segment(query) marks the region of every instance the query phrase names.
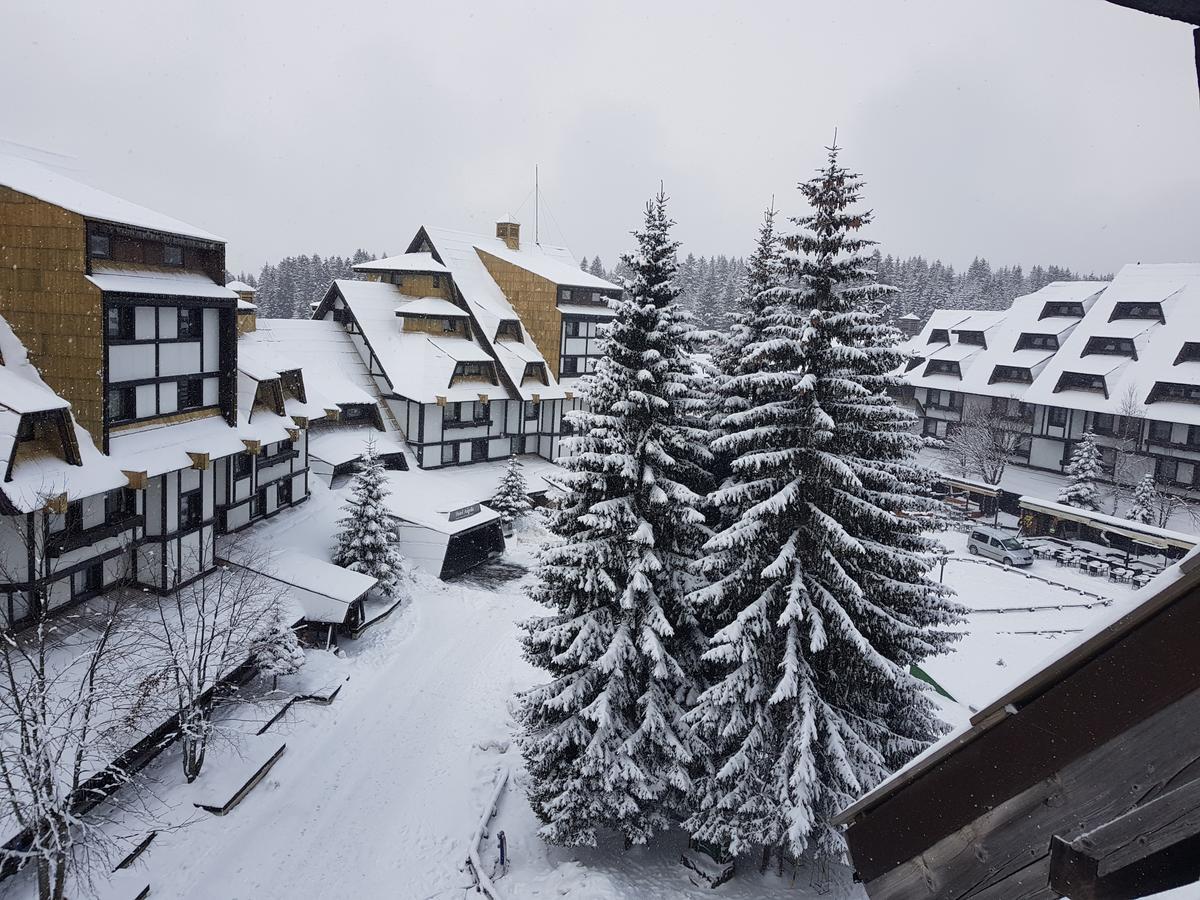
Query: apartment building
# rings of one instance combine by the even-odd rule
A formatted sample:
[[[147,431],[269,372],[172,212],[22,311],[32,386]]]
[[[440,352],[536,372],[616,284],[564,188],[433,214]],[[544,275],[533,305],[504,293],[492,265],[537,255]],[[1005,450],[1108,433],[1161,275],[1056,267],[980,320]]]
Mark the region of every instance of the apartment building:
[[[937,310],[906,348],[905,373],[924,434],[940,438],[952,433],[957,424],[983,416],[1006,423],[1019,438],[1014,462],[1061,473],[1068,464],[1074,443],[1089,429],[1097,435],[1105,467],[1112,474],[1119,452],[1134,463],[1123,477],[1132,480],[1152,471],[1161,486],[1184,492],[1200,487],[1200,264],[1130,264],[1121,269],[1112,282],[1058,282],[1019,299],[1006,311]]]
[[[369,280],[336,280],[314,312],[314,318],[338,323],[350,335],[421,469],[429,469],[501,459],[515,453],[557,458],[565,425],[562,413],[577,406],[575,380],[593,369],[600,354],[600,329],[614,315],[607,302],[621,293],[616,286],[579,269],[566,249],[521,240],[519,223],[498,221],[494,238],[429,226],[420,228],[404,254],[356,266]]]

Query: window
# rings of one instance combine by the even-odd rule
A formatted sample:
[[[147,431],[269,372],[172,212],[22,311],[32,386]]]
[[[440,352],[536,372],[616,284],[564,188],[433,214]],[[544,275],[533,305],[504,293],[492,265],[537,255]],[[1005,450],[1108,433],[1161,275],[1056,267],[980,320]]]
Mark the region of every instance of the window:
[[[914,356],[907,360],[905,367],[905,371],[908,372],[922,364],[926,360],[922,357]]]
[[[277,506],[289,505],[292,501],[292,482],[291,478],[286,478],[277,483]]]
[[[132,490],[128,488],[120,488],[105,494],[105,521],[111,523],[135,512],[136,508],[136,499]]]
[[[203,388],[204,382],[203,378],[196,377],[184,379],[178,382],[178,408],[182,410],[195,409],[203,406]]]
[[[1047,410],[1047,425],[1051,427],[1064,428],[1067,426],[1068,416],[1068,410],[1064,408],[1050,407]]]
[[[178,329],[177,334],[179,339],[196,339],[201,337],[202,331],[202,310],[198,308],[179,308],[178,313]]]
[[[1156,443],[1171,443],[1172,437],[1172,423],[1163,421],[1150,421],[1149,440]]]
[[[90,258],[109,258],[111,255],[111,242],[109,236],[101,234],[90,234],[88,238],[88,249]]]
[[[950,343],[949,332],[947,329],[933,329],[930,334],[928,343]]]
[[[1135,302],[1120,302],[1115,304],[1113,311],[1108,321],[1131,319],[1156,319],[1161,322],[1165,322],[1162,310],[1161,304],[1156,302],[1141,303]]]
[[[461,422],[461,403],[457,402],[453,402],[446,405],[443,409],[443,420],[445,424],[451,424]]]
[[[83,530],[83,518],[82,503],[79,501],[71,501],[67,506],[65,517],[65,531],[72,534],[80,534]]]
[[[1136,352],[1133,340],[1125,338],[1115,338],[1091,337],[1087,343],[1082,353],[1084,356],[1092,354],[1125,356],[1136,359]]]
[[[538,420],[540,413],[540,402],[536,401],[526,401],[524,411],[524,418],[527,420]]]
[[[526,364],[522,376],[522,384],[527,379],[533,379],[543,384],[549,384],[545,374],[545,363],[540,363],[532,362]]]
[[[1200,403],[1200,385],[1192,385],[1176,383],[1156,382],[1147,399],[1147,404],[1159,401],[1172,401],[1192,403]]]
[[[291,453],[294,449],[294,443],[290,438],[278,442],[275,453],[276,455],[286,453]]]
[[[491,380],[493,372],[490,363],[482,362],[460,362],[456,364],[454,372],[454,377],[475,378],[479,378]]]
[[[107,338],[111,340],[134,340],[134,308],[127,306],[108,306],[105,313],[105,333]]]
[[[1200,343],[1192,342],[1185,342],[1175,360],[1175,364],[1177,365],[1183,362],[1196,361],[1200,361]]]
[[[488,457],[488,441],[485,437],[481,439],[476,439],[471,441],[471,461],[474,462],[486,460]]]
[[[579,371],[578,362],[578,357],[563,357],[561,371],[561,375],[577,375]]]
[[[937,420],[926,418],[922,420],[922,435],[924,436],[937,437]]]
[[[1029,333],[1023,333],[1019,338],[1014,349],[1019,350],[1026,349],[1055,350],[1059,349],[1058,339],[1056,335],[1049,334]]]
[[[1029,384],[1032,380],[1031,371],[1027,368],[1009,366],[997,365],[994,369],[991,377],[989,383],[1002,382],[1020,383]]]
[[[1185,445],[1192,449],[1200,447],[1200,427],[1193,425],[1188,427]]]
[[[104,584],[104,567],[102,561],[88,566],[83,573],[83,592],[87,594],[96,594],[103,590]]]
[[[265,515],[267,511],[267,492],[266,487],[260,487],[255,493],[252,504],[251,516],[255,518]]]
[[[1106,382],[1104,376],[1086,373],[1062,372],[1054,390],[1055,393],[1065,390],[1077,390],[1101,393],[1108,397]]]
[[[249,453],[236,453],[233,458],[233,479],[240,479],[250,477],[252,470],[252,459]]]
[[[592,302],[598,304],[603,303],[604,299],[602,294],[598,291],[592,292]]]
[[[201,490],[197,488],[180,494],[179,517],[179,530],[184,531],[193,529],[199,526],[203,518],[203,506]]]
[[[570,301],[572,297],[572,291],[568,288],[564,288],[561,293],[562,301]]]
[[[136,418],[136,395],[134,387],[110,387],[107,392],[106,399],[106,411],[109,422],[119,422],[131,420]]]
[[[1098,434],[1109,435],[1115,434],[1115,416],[1111,414],[1098,413],[1094,415],[1092,423],[1092,431]]]
[[[183,248],[179,245],[165,244],[163,247],[163,261],[164,265],[182,267],[184,262]]]
[[[1050,317],[1073,317],[1078,318],[1084,315],[1082,303],[1046,303],[1038,319]]]
[[[568,320],[565,324],[567,338],[575,338],[580,336],[580,322],[576,320]]]
[[[1156,480],[1161,483],[1176,483],[1178,480],[1178,464],[1177,460],[1166,458],[1158,458],[1156,462],[1155,473]]]
[[[457,463],[458,459],[458,449],[459,445],[455,443],[442,444],[441,460],[443,464],[450,464]]]
[[[452,318],[442,319],[442,327],[443,333],[454,333],[457,329],[457,322]]]
[[[497,330],[497,338],[514,338],[520,340],[522,336],[521,335],[519,323],[512,320],[506,320],[499,323]]]
[[[958,339],[958,343],[963,344],[974,345],[986,347],[985,334],[981,331],[957,331]]]
[[[441,285],[441,278],[440,274],[432,274],[432,285],[434,289],[439,289]]]
[[[961,378],[961,373],[959,363],[954,360],[950,360],[930,359],[926,365],[925,375],[943,374],[950,375]]]

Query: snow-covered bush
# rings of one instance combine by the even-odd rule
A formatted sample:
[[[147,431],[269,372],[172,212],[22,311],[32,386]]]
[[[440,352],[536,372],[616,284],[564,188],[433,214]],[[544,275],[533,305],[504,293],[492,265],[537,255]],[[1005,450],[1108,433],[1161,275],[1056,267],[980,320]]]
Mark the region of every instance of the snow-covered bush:
[[[260,674],[271,677],[273,690],[277,685],[278,676],[296,674],[305,663],[305,655],[296,634],[283,617],[277,614],[255,637],[252,651]]]
[[[1131,504],[1124,518],[1128,520],[1145,524],[1154,524],[1157,518],[1157,511],[1159,503],[1159,498],[1153,474],[1147,472],[1136,486],[1134,492]]]
[[[343,508],[346,514],[339,522],[339,531],[332,558],[336,564],[378,579],[380,591],[389,596],[395,596],[402,572],[402,560],[395,546],[399,539],[395,517],[388,511],[386,502],[389,492],[384,465],[378,454],[373,440],[368,440],[361,467],[352,482],[350,498]]]

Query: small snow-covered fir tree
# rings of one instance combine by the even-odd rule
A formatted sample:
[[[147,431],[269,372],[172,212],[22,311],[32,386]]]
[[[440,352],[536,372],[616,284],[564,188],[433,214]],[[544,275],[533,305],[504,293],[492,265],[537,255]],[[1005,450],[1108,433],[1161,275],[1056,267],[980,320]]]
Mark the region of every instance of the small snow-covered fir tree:
[[[913,417],[894,403],[886,391],[898,384],[898,334],[871,312],[886,289],[875,283],[864,253],[872,244],[857,234],[871,214],[856,210],[862,182],[840,165],[836,146],[818,176],[799,186],[813,212],[794,221],[802,230],[783,239],[785,279],[770,290],[755,333],[741,353],[741,373],[733,381],[746,404],[727,413],[713,451],[731,458],[731,476],[714,495],[728,524],[707,543],[710,583],[694,597],[721,625],[705,658],[716,671],[688,719],[712,756],[710,770],[701,773],[689,828],[696,837],[738,853],[754,847],[829,860],[845,857],[844,840],[830,818],[917,753],[943,730],[927,692],[910,673],[910,666],[947,648],[960,611],[929,573],[936,545],[912,513],[939,509],[927,493],[932,475],[914,462],[921,439],[911,431]]]
[[[644,229],[635,233],[638,251],[621,262],[631,274],[604,339],[604,356],[581,388],[590,408],[571,414],[575,430],[570,455],[562,459],[564,494],[551,510],[546,523],[556,539],[543,550],[532,596],[552,610],[550,616],[525,623],[525,656],[553,679],[521,696],[522,748],[529,772],[531,804],[544,823],[542,837],[558,844],[591,844],[602,827],[620,832],[628,843],[643,843],[687,803],[694,747],[681,721],[686,703],[698,687],[696,669],[705,644],[685,597],[695,585],[691,564],[707,534],[700,509],[707,486],[707,433],[699,423],[693,328],[676,299],[676,247],[662,192],[647,207]]]
[[[1089,430],[1083,436],[1073,451],[1065,473],[1069,479],[1057,496],[1057,502],[1084,509],[1096,511],[1100,511],[1100,496],[1097,482],[1102,476],[1102,466],[1101,457],[1093,432]]]
[[[1153,474],[1147,472],[1135,487],[1131,504],[1124,517],[1128,520],[1144,524],[1154,524],[1157,519],[1157,511],[1159,504],[1159,498]]]
[[[389,493],[384,465],[377,453],[374,441],[369,438],[360,469],[353,479],[350,498],[342,509],[347,513],[340,521],[333,561],[340,566],[378,578],[380,591],[392,597],[398,588],[402,570],[402,560],[395,545],[399,538],[395,517],[387,510],[386,499]]]
[[[305,656],[295,632],[291,628],[281,614],[276,614],[270,622],[253,638],[252,653],[261,675],[272,677],[272,690],[277,684],[277,680],[280,675],[296,674],[305,663]]]
[[[500,483],[496,494],[488,503],[500,516],[505,529],[510,531],[515,522],[531,509],[527,491],[527,485],[523,474],[521,464],[516,455],[512,455]]]

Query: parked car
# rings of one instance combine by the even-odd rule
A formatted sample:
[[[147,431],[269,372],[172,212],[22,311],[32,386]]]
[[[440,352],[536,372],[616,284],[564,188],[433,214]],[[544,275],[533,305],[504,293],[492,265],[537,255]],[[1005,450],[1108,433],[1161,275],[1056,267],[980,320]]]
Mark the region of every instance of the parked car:
[[[968,539],[968,551],[973,555],[980,555],[991,558],[1011,566],[1027,566],[1032,564],[1034,560],[1033,554],[1019,539],[1000,529],[979,527],[972,530]]]

